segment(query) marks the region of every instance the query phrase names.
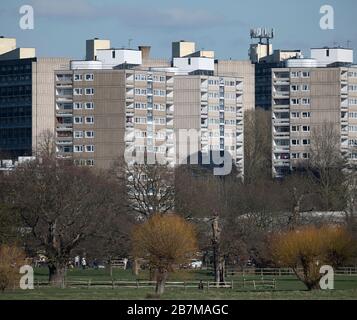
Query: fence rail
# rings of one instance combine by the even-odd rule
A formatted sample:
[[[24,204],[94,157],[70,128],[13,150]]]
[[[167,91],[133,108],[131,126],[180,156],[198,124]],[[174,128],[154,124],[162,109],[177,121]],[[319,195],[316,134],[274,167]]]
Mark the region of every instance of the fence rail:
[[[195,289],[207,290],[214,289],[232,289],[236,288],[247,289],[276,289],[277,284],[275,279],[269,280],[251,280],[243,278],[242,280],[235,280],[227,281],[223,283],[219,282],[205,281],[206,282],[196,281],[166,282],[165,287],[168,288]],[[147,281],[139,280],[141,281],[111,280],[105,281],[88,279],[86,280],[65,280],[61,287],[72,288],[113,288],[111,289],[128,288],[136,289],[143,288],[155,288],[157,282],[153,281]],[[37,280],[34,285],[38,288],[49,286],[49,282]]]
[[[285,276],[291,276],[295,275],[293,269],[289,268],[235,268],[227,267],[226,270],[226,275],[231,276],[243,276],[241,277],[250,276],[262,276],[260,277],[269,276],[274,276],[278,277]],[[357,267],[343,267],[335,269],[335,275],[340,276],[338,275],[353,276],[357,276]],[[212,271],[213,273],[213,268],[207,268],[207,271]],[[298,269],[299,272],[303,269]]]

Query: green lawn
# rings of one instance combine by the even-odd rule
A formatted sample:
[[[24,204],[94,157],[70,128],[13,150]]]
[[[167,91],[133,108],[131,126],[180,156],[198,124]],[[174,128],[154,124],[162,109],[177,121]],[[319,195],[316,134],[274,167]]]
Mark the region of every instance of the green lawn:
[[[265,280],[276,278],[277,287],[275,291],[269,290],[256,290],[250,286],[244,288],[238,285],[238,281],[234,286],[234,289],[212,289],[201,291],[195,288],[167,288],[165,293],[161,299],[199,300],[197,299],[226,299],[239,300],[262,299],[266,300],[275,299],[292,300],[296,299],[300,300],[337,299],[350,299],[357,300],[357,277],[339,276],[335,278],[335,290],[329,291],[308,292],[302,283],[297,280],[294,276],[286,276],[282,277],[264,277]],[[0,295],[0,300],[43,300],[47,299],[54,300],[63,300],[64,299],[77,300],[86,299],[84,300],[119,299],[146,299],[148,294],[153,292],[153,288],[103,288],[93,287],[71,288],[61,289],[36,286],[34,290],[29,291],[17,290],[10,290]],[[108,281],[112,279],[108,270],[69,270],[66,277],[70,281],[82,280],[101,281]],[[212,280],[212,275],[203,270],[201,271],[182,271],[171,274],[169,281],[196,281],[200,280],[205,281]],[[149,280],[148,272],[141,272],[138,278],[129,271],[114,269],[113,274],[113,280],[126,280],[130,281],[139,280]],[[48,279],[47,268],[35,270],[35,286],[37,280],[44,281]],[[228,276],[227,280],[242,281],[242,276]],[[260,280],[261,276],[246,276],[245,280]]]

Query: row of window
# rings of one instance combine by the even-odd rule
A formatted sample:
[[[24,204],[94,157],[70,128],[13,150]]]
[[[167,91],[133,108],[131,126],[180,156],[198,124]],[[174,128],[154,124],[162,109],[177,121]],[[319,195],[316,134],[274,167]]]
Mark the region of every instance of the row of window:
[[[147,96],[149,94],[153,94],[155,96],[165,97],[166,96],[166,92],[165,90],[153,89],[155,90],[149,89],[135,88],[135,95],[143,96]]]
[[[224,82],[217,79],[209,79],[208,82],[209,85],[214,85],[219,86],[217,85],[224,84],[226,86],[235,86],[239,84],[240,83],[239,81],[225,80]]]
[[[153,121],[155,124],[164,125],[166,124],[166,118],[159,117],[155,117],[154,116]],[[149,120],[145,117],[135,117],[134,119],[134,123],[141,124],[146,124],[148,121]]]
[[[298,125],[294,125],[292,126],[291,127],[291,131],[294,132],[310,132],[310,126],[306,125],[302,126]]]
[[[310,85],[306,84],[300,85],[295,84],[291,85],[291,91],[295,92],[300,91],[305,91],[303,92],[310,91]]]
[[[304,146],[309,145],[311,144],[311,143],[310,139],[292,139],[291,141],[291,145],[293,146],[306,145]]]
[[[348,76],[352,78],[357,78],[357,72],[348,72]]]
[[[77,116],[73,117],[74,124],[83,124],[83,120],[85,124],[94,124],[94,117],[92,116],[88,116],[84,117],[80,116]]]
[[[143,74],[135,74],[135,80],[138,81],[142,81],[153,80],[155,82],[166,82],[166,76],[160,76],[156,75],[152,76]]]
[[[311,112],[291,112],[291,118],[295,119],[298,118],[310,118],[311,116]]]
[[[85,74],[83,77],[83,74],[74,74],[74,81],[83,81],[83,79],[86,81],[94,81],[94,74]]]
[[[295,71],[291,72],[291,78],[310,78],[310,72],[308,71]]]
[[[80,139],[83,138],[88,138],[93,139],[95,135],[94,131],[74,131],[74,135],[73,133],[74,138]]]
[[[291,155],[291,159],[309,159],[310,157],[310,153],[292,153]]]
[[[74,159],[74,164],[78,166],[94,166],[95,161],[92,159],[76,159],[75,161]]]
[[[357,85],[349,85],[349,91],[356,92],[357,92]]]
[[[31,75],[27,74],[23,75],[7,76],[0,76],[0,82],[12,82],[23,81],[27,81],[31,80]]]
[[[74,103],[73,104],[73,109],[76,110],[86,109],[87,110],[93,110],[95,108],[95,104],[92,102],[86,102],[84,103],[80,102],[76,102]]]
[[[74,150],[73,148],[74,153],[86,152],[91,153],[95,151],[95,146],[93,145],[74,145]]]
[[[291,99],[291,105],[310,105],[310,98],[304,98],[300,99],[298,98],[295,98]]]
[[[224,93],[214,92],[209,92],[208,94],[208,98],[210,98],[217,99],[221,97],[226,99],[235,100],[237,97],[236,93],[229,93],[229,92],[222,94]]]
[[[84,91],[85,95],[94,95],[95,91],[94,88],[85,88],[83,91],[83,88],[74,88],[73,91],[73,95],[77,96],[82,95]]]
[[[135,104],[135,109],[142,110],[147,110],[148,106],[147,107],[147,103],[143,103],[137,102]],[[166,107],[165,104],[159,104],[155,103],[154,105],[153,103],[153,109],[155,110],[162,111],[166,111]]]

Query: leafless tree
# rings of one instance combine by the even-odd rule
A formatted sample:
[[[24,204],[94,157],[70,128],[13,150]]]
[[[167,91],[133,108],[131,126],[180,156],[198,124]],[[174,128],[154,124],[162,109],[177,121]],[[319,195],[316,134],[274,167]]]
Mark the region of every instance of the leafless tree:
[[[48,258],[49,280],[54,285],[62,285],[66,266],[74,249],[78,247],[82,242],[101,232],[110,219],[111,215],[118,207],[116,202],[120,199],[114,191],[117,186],[108,180],[106,176],[96,174],[88,169],[77,167],[60,162],[53,158],[41,157],[42,159],[26,163],[20,166],[10,175],[8,180],[6,201],[7,205],[19,212],[21,222],[28,232],[28,244],[36,251],[42,250]]]
[[[134,163],[130,164],[121,161],[114,165],[113,169],[119,180],[126,185],[127,191],[127,202],[130,211],[135,213],[139,219],[146,219],[155,213],[167,213],[171,212],[174,206],[174,198],[175,194],[174,189],[174,170],[167,165],[157,164],[154,165]]]
[[[317,182],[319,191],[325,210],[335,210],[344,206],[341,196],[345,193],[344,178],[343,170],[346,168],[346,160],[342,155],[340,147],[340,137],[335,124],[329,122],[325,122],[320,126],[316,127],[312,132],[311,139],[310,157],[309,170],[313,179]]]
[[[251,111],[246,111],[245,114],[244,148],[245,160],[245,183],[247,184],[264,179],[271,175],[271,113],[262,109],[258,109]]]

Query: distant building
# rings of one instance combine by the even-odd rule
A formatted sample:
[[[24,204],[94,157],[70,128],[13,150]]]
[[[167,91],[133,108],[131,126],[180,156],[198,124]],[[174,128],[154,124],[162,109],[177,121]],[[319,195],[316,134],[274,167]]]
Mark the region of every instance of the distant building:
[[[282,177],[306,163],[310,157],[310,153],[312,141],[312,132],[319,129],[326,123],[333,124],[341,142],[339,146],[343,155],[349,160],[353,162],[357,159],[356,149],[357,145],[357,66],[351,65],[353,53],[350,49],[335,48],[312,49],[311,59],[287,59],[283,68],[272,68],[272,130],[273,148],[272,152],[273,176],[278,178]]]
[[[32,156],[37,150],[40,142],[41,136],[47,129],[54,133],[54,111],[53,107],[54,101],[54,71],[63,68],[68,68],[69,64],[69,59],[61,58],[40,58],[36,57],[35,48],[16,48],[16,39],[12,39],[0,37],[0,158],[5,159],[16,159],[22,156]]]

